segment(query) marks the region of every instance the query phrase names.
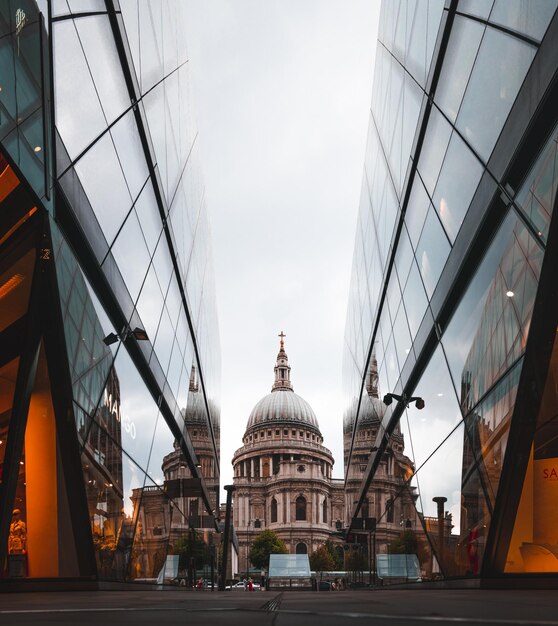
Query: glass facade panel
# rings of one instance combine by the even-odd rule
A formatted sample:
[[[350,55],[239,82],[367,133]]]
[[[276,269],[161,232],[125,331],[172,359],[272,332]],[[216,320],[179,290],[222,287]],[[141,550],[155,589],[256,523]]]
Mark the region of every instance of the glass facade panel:
[[[461,488],[462,484],[462,466],[464,434],[464,428],[461,422],[417,471],[417,483],[419,487],[421,514],[423,528],[432,547],[432,573],[447,577],[464,576],[467,570],[466,552],[460,542],[460,529],[462,510]]]
[[[75,21],[78,36],[86,58],[93,83],[101,104],[106,120],[110,124],[122,113],[129,108],[131,104],[119,61],[117,52],[109,22],[108,16],[91,16],[81,18]]]
[[[494,0],[459,0],[459,11],[465,13],[486,19],[488,19],[493,6]]]
[[[515,203],[521,210],[523,214],[529,221],[534,230],[543,243],[547,244],[548,231],[557,191],[558,183],[558,134],[555,130],[540,156],[515,197]]]
[[[450,247],[437,215],[431,206],[421,235],[415,253],[420,272],[428,297],[431,297],[450,251]]]
[[[23,0],[16,5],[11,2],[4,2],[0,8],[0,65],[2,69],[0,91],[0,137],[4,150],[25,175],[32,188],[48,207],[52,207],[47,191],[51,185],[51,152],[49,108],[51,98],[48,71],[48,62],[44,62],[46,35],[45,25],[33,0]]]
[[[454,132],[450,141],[433,197],[433,202],[450,241],[454,241],[470,203],[483,171],[482,166],[465,145],[458,135]]]
[[[540,267],[542,251],[520,220],[512,212],[504,223],[481,265],[473,282],[464,297],[442,340],[445,346],[456,387],[467,391],[463,399],[467,407],[473,406],[504,372],[508,370],[522,354],[525,348]]]
[[[110,132],[115,146],[119,161],[122,167],[131,197],[135,200],[148,179],[148,171],[145,160],[142,156],[142,150],[137,128],[133,112],[131,111],[118,120],[111,128]]]
[[[163,47],[161,17],[162,5],[142,4],[136,8],[139,18],[140,62],[136,69],[141,68],[141,91],[143,95],[156,84],[163,76]]]
[[[407,317],[409,325],[413,338],[416,334],[420,326],[420,324],[427,309],[428,302],[424,286],[421,280],[419,272],[415,262],[413,261],[407,282],[404,289],[403,299],[407,313]]]
[[[460,16],[456,16],[442,70],[436,92],[436,102],[441,109],[448,116],[452,123],[456,120],[461,104],[485,29],[484,25],[473,20]],[[489,3],[484,2],[485,7]]]
[[[110,252],[121,272],[131,298],[135,301],[138,296],[144,281],[150,262],[149,252],[143,238],[141,227],[135,211],[131,211],[128,217],[122,226],[111,248]],[[129,244],[134,241],[134,245]]]
[[[98,96],[93,83],[74,23],[70,20],[56,23],[54,37],[55,93],[56,126],[62,137],[65,146],[71,158],[75,158],[98,136],[106,129],[106,121]],[[80,84],[80,90],[75,89],[76,84]],[[74,115],[79,110],[79,116]]]
[[[521,0],[495,0],[493,8],[490,14],[490,22],[506,27],[512,30],[526,35],[538,41],[542,39],[550,21],[554,14],[558,5],[555,0],[532,0],[526,3]]]
[[[423,182],[430,195],[433,194],[450,138],[452,132],[451,127],[437,109],[433,107],[430,114],[425,141],[420,156],[418,168]]]
[[[106,133],[95,144],[78,162],[75,167],[77,173],[107,242],[111,244],[132,205],[132,201],[110,134]],[[110,180],[110,186],[106,182]]]
[[[163,229],[158,210],[157,204],[154,193],[152,183],[148,182],[143,189],[134,206],[146,244],[151,255],[152,255],[157,245]]]
[[[486,162],[489,158],[497,138],[504,124],[528,69],[536,53],[536,47],[495,29],[488,27],[485,32],[457,120],[457,126],[462,132],[465,138]]]
[[[197,153],[190,150],[195,132],[191,123],[188,72],[177,65],[187,61],[183,39],[185,12],[178,2],[158,6],[124,1],[122,14],[109,3],[87,0],[53,3],[54,22],[39,14],[31,1],[20,0],[24,16],[18,24],[0,8],[0,60],[7,69],[0,91],[0,380],[0,563],[6,563],[5,576],[172,583],[180,570],[192,582],[197,571],[189,572],[186,532],[199,523],[200,567],[208,567],[216,552],[205,548],[214,532],[219,482],[219,339],[207,217]],[[58,194],[46,198],[51,173],[50,146],[56,136]],[[56,129],[50,128],[50,72],[53,71]],[[179,241],[165,217],[172,202],[172,226],[181,225]],[[47,31],[53,39],[54,67],[49,66]],[[32,395],[29,416],[21,415],[27,391]],[[28,428],[11,431],[9,426],[26,419]],[[7,153],[21,169],[17,176],[8,164]],[[192,257],[191,280],[184,281]],[[157,84],[145,103],[142,95]],[[195,350],[202,357],[193,367]],[[36,353],[19,354],[24,347]]]
[[[534,383],[534,363],[546,368],[542,333],[556,328],[556,315],[548,297],[554,259],[552,210],[556,201],[556,112],[547,104],[555,99],[553,84],[541,68],[554,68],[555,4],[466,0],[444,6],[398,1],[382,5],[364,178],[348,308],[344,365],[344,454],[347,476],[363,478],[356,495],[377,515],[378,553],[415,553],[423,579],[483,577],[489,572],[529,573],[558,572],[554,508],[558,497],[549,478],[558,456],[552,446],[556,434],[551,415],[557,415],[554,353],[545,391],[532,394],[545,372]],[[381,420],[374,435],[377,452],[369,471],[360,454],[359,437],[352,427],[357,400],[366,388],[361,407],[370,406],[368,373],[375,367],[382,389],[392,394],[390,405],[378,410]],[[428,100],[416,91],[416,101],[423,101],[420,115],[401,128],[399,93],[403,90],[403,111],[408,77],[429,88]],[[394,180],[397,214],[405,216],[398,240],[391,240],[391,230],[380,227],[386,194]],[[404,456],[409,465],[401,470],[402,481],[392,493],[382,493],[390,469],[390,450]],[[525,478],[517,474],[517,463],[529,451],[529,428],[540,400],[539,424]],[[363,297],[362,276],[370,286],[387,291],[384,302]],[[411,136],[425,139],[400,149]],[[375,329],[368,340],[359,329]],[[512,543],[506,542],[515,516]],[[517,512],[514,508],[522,484],[523,490]],[[403,179],[408,156],[412,167]],[[507,565],[501,564],[507,549]]]
[[[443,351],[440,345],[434,353],[426,370],[416,388],[415,395],[420,396],[425,402],[425,408],[420,410],[412,403],[407,410],[410,428],[410,434],[414,456],[413,461],[418,472],[422,466],[435,451],[437,446],[450,434],[461,421],[462,417],[454,388],[448,373]],[[431,438],[433,432],[437,433],[436,439]]]

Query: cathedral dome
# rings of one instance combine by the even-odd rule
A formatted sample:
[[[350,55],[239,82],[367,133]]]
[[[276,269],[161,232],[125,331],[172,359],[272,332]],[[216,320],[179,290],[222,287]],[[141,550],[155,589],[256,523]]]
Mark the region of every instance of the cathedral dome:
[[[260,400],[253,409],[249,417],[247,425],[247,430],[267,424],[272,425],[291,425],[309,427],[319,432],[319,427],[317,419],[310,405],[302,398],[291,390],[275,390]]]
[[[280,348],[275,367],[275,380],[270,393],[261,399],[254,407],[249,417],[246,429],[247,431],[268,425],[273,426],[292,426],[310,428],[321,436],[317,419],[310,405],[302,398],[294,392],[290,378],[290,368],[287,355],[284,349],[284,333],[280,334]]]

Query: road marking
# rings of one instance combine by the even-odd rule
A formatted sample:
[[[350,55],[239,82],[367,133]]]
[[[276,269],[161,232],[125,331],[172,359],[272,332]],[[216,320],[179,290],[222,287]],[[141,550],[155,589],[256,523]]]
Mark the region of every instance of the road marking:
[[[282,597],[283,593],[279,593],[279,594],[270,600],[261,607],[261,611],[262,610],[269,612],[277,611],[279,607]]]

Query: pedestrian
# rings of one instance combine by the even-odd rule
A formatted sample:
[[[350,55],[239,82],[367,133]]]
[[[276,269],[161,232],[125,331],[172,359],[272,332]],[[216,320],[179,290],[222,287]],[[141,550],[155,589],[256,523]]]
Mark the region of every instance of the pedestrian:
[[[243,580],[244,591],[247,591],[247,581],[245,577]]]
[[[248,591],[252,591],[254,590],[252,578],[249,578],[248,585]]]
[[[197,583],[197,589],[202,590],[203,590],[203,580],[204,579],[200,578]]]

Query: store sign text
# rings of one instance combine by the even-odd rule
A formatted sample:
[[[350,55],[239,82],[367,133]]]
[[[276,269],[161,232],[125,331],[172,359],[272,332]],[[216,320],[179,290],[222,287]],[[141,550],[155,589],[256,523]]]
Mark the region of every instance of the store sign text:
[[[115,416],[117,422],[122,424],[124,431],[130,435],[132,439],[136,439],[136,427],[134,422],[126,415],[121,413],[119,404],[117,400],[112,398],[112,394],[109,393],[105,387],[104,394],[104,402],[110,413]]]

